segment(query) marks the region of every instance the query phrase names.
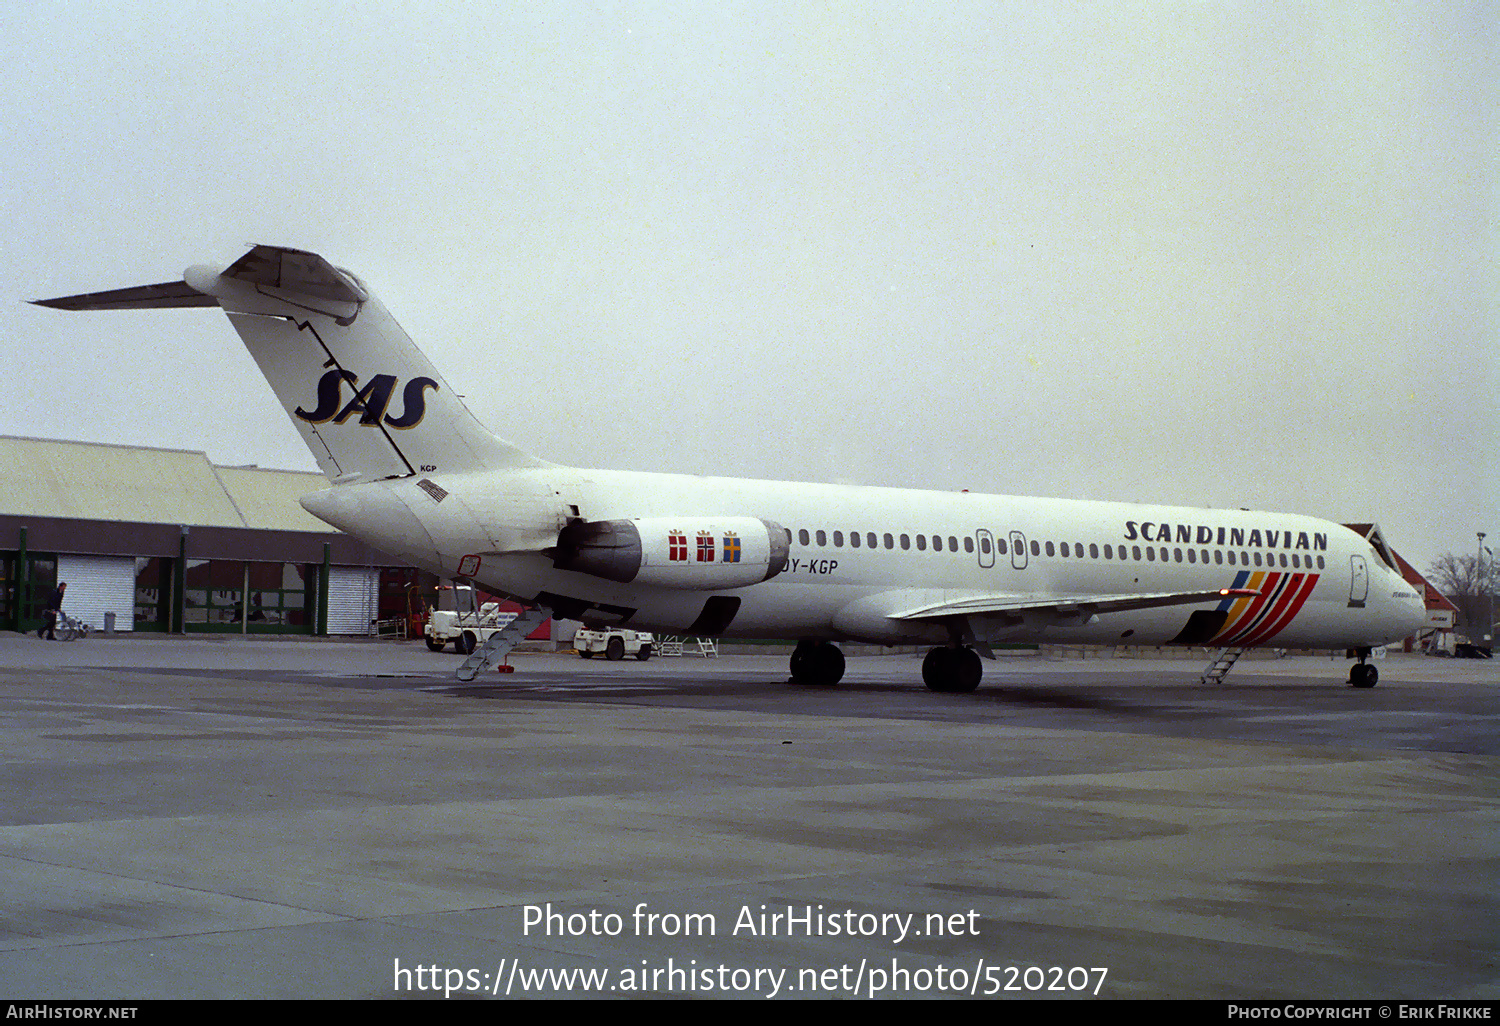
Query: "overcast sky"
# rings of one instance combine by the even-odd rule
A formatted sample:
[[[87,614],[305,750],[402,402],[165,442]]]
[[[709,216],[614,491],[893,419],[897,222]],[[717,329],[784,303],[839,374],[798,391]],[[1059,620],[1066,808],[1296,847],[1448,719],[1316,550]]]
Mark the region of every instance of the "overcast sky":
[[[1474,552],[1476,530],[1500,542],[1500,375],[1497,371],[1497,8],[1492,4],[1043,3],[849,4],[556,4],[501,11],[487,4],[141,2],[125,5],[7,0],[0,20],[0,342],[8,361],[0,433],[205,450],[215,462],[315,470],[316,465],[218,310],[69,314],[23,305],[26,299],[175,279],[189,264],[232,261],[257,242],[313,249],[364,279],[486,423],[527,450],[554,461],[607,467],[1281,510],[1383,525],[1395,547],[1423,567],[1441,551]]]

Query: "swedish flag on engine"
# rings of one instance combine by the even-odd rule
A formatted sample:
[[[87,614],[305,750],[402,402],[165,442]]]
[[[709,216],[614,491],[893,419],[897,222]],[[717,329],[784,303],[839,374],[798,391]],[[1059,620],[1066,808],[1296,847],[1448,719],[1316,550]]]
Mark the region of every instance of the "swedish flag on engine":
[[[725,532],[722,541],[722,563],[737,563],[741,561],[741,541],[734,532]]]

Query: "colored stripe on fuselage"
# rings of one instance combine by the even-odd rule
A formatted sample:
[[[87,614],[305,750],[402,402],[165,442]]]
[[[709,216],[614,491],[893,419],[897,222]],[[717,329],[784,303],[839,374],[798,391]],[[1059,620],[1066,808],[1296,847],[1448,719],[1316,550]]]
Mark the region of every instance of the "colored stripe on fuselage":
[[[1253,646],[1268,641],[1290,624],[1309,596],[1318,579],[1316,574],[1239,571],[1232,587],[1258,590],[1260,594],[1251,598],[1225,599],[1218,608],[1227,612],[1225,626],[1212,638],[1213,643]]]

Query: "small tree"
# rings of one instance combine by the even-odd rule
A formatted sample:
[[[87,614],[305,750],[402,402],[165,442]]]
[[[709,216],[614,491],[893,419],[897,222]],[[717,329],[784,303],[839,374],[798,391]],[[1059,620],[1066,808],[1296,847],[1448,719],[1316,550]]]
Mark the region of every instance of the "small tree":
[[[1494,597],[1500,577],[1496,570],[1495,561],[1488,557],[1482,564],[1477,555],[1457,555],[1448,552],[1435,560],[1428,569],[1427,576],[1434,586],[1458,608],[1458,629],[1477,644],[1485,644],[1485,638],[1492,633],[1490,625],[1494,616]]]

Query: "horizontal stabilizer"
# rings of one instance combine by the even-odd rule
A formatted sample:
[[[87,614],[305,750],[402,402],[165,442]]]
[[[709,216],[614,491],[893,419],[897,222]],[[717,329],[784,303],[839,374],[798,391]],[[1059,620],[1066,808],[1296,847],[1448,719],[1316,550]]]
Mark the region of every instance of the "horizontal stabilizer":
[[[291,248],[257,245],[230,265],[191,265],[181,281],[35,301],[38,305],[69,311],[124,310],[178,307],[222,307],[325,475],[335,483],[455,473],[539,468],[548,465],[516,449],[480,424],[430,362],[359,279],[316,254]]]
[[[42,300],[31,301],[34,305],[72,311],[139,309],[182,307],[211,307],[219,305],[217,299],[198,290],[181,281],[176,281]]]
[[[344,303],[362,304],[369,298],[368,294],[351,275],[336,268],[318,254],[286,248],[257,245],[223,272],[224,276],[234,278],[268,288]]]

